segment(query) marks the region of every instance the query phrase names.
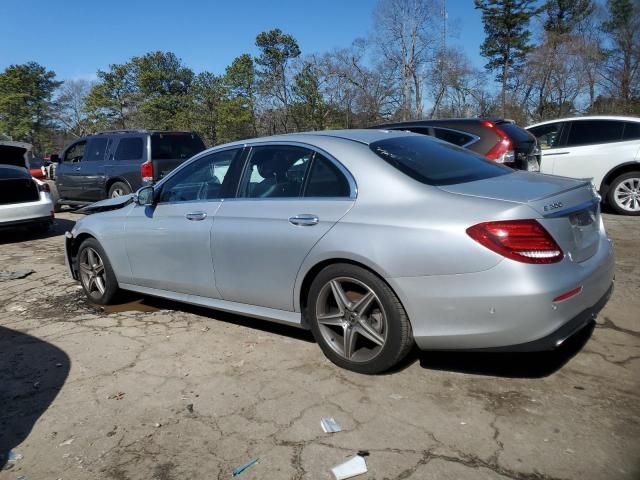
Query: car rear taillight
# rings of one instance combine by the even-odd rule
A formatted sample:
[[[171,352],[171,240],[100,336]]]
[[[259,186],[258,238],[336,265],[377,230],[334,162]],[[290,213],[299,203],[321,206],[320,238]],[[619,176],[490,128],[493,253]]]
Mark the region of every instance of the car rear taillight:
[[[500,221],[480,223],[465,230],[470,237],[487,248],[503,256],[523,263],[542,264],[556,263],[562,260],[563,256],[562,250],[553,238],[541,224],[535,220],[525,220]]]
[[[499,139],[497,143],[485,154],[485,157],[498,163],[511,163],[515,161],[515,153],[511,139],[507,136],[505,132],[493,123],[489,121],[482,121],[482,124],[487,127],[492,129],[498,135]]]
[[[41,192],[45,192],[50,193],[50,188],[48,184],[46,183],[42,183],[44,184],[38,184],[38,190]]]
[[[141,164],[141,175],[143,183],[151,183],[153,180],[153,165],[151,161],[148,161]]]

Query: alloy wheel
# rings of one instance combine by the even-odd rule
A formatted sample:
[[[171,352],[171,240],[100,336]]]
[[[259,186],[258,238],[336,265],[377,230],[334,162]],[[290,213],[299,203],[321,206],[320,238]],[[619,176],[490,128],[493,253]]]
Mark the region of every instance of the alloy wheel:
[[[614,197],[615,201],[620,208],[626,211],[633,212],[640,212],[640,178],[636,177],[632,177],[624,180],[617,185],[614,192]]]
[[[327,344],[341,357],[352,362],[368,362],[377,356],[383,348],[387,340],[388,325],[387,316],[381,301],[373,290],[363,282],[351,277],[339,277],[331,280],[324,285],[319,293],[316,304],[316,318],[320,332]]]
[[[117,188],[113,190],[111,194],[111,198],[116,198],[124,195],[125,194],[124,190],[120,188]]]
[[[79,261],[79,266],[80,276],[82,284],[91,297],[99,297],[104,295],[107,286],[106,282],[105,267],[102,259],[96,250],[90,247],[86,247],[81,253]]]

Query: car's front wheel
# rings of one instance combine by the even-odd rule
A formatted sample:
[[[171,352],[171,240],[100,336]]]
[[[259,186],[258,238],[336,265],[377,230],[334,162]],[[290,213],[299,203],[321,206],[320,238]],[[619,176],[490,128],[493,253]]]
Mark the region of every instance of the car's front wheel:
[[[619,176],[613,180],[608,191],[607,198],[607,203],[618,213],[625,215],[640,215],[640,172],[630,172]]]
[[[384,281],[373,273],[361,267],[349,264],[333,264],[323,269],[314,279],[310,288],[307,304],[307,314],[314,337],[327,357],[338,366],[361,373],[372,374],[381,373],[393,367],[405,357],[413,345],[413,338],[410,323],[405,311],[396,295]]]
[[[91,302],[102,305],[111,303],[117,295],[119,290],[118,284],[113,270],[104,250],[96,239],[90,238],[82,242],[78,251],[77,260],[78,274],[83,289],[86,295]]]

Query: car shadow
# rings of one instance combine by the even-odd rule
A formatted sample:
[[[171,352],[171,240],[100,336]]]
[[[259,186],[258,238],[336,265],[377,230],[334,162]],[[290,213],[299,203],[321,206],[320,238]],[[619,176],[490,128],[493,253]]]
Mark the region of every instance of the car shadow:
[[[563,342],[562,346],[550,351],[518,353],[504,352],[473,352],[435,351],[413,352],[414,358],[424,369],[446,371],[478,375],[511,378],[541,378],[549,376],[559,370],[575,356],[579,353],[592,336],[595,326],[595,321],[591,323]]]
[[[5,228],[0,230],[0,245],[12,243],[18,243],[31,240],[42,239],[59,236],[72,229],[75,224],[75,221],[61,218],[56,218],[53,224],[48,231],[41,233],[37,233],[28,229],[28,227],[23,227]]]
[[[308,342],[315,343],[313,336],[309,330],[285,324],[281,324],[270,320],[264,320],[246,316],[188,304],[163,298],[148,296],[143,296],[133,293],[126,293],[123,299],[126,303],[104,307],[98,307],[107,313],[129,311],[152,311],[151,309],[160,310],[164,309],[184,312],[249,328],[265,332],[288,337]]]
[[[384,375],[397,373],[417,363],[424,369],[446,371],[478,375],[511,378],[543,378],[556,372],[581,351],[590,338],[595,328],[594,321],[566,340],[558,349],[550,351],[521,353],[468,351],[421,351],[416,347],[397,365]],[[192,305],[161,298],[129,293],[123,299],[126,303],[106,307],[94,306],[108,313],[131,311],[141,311],[146,312],[165,309],[184,312],[249,328],[316,344],[313,334],[308,330],[274,322]]]
[[[70,360],[65,352],[51,344],[32,336],[0,326],[0,471],[7,465],[10,452],[27,438],[38,418],[48,409],[67,379],[70,368]]]

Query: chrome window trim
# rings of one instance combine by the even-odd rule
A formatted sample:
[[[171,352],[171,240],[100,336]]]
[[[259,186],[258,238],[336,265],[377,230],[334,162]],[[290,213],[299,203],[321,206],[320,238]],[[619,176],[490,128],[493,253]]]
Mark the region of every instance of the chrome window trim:
[[[242,151],[246,147],[243,145],[235,145],[222,148],[214,148],[206,150],[197,154],[177,167],[153,186],[155,191],[157,189],[161,189],[164,183],[174,175],[189,165],[198,161],[207,156],[235,149]],[[216,198],[214,199],[203,199],[183,201],[162,202],[158,201],[156,205],[170,205],[190,203],[199,202],[199,203],[208,202],[222,202],[225,198]]]
[[[328,160],[333,163],[346,178],[349,185],[350,192],[350,196],[332,197],[306,197],[302,196],[290,197],[282,197],[264,198],[259,200],[274,200],[278,198],[282,200],[296,200],[312,198],[355,200],[357,197],[357,184],[351,172],[338,160],[333,156],[321,148],[303,142],[275,140],[273,141],[268,141],[252,142],[244,144],[245,147],[274,146],[282,145],[283,146],[291,146],[305,148],[322,155]],[[241,197],[237,196],[232,199],[245,200],[255,200],[255,198],[245,197]],[[245,162],[245,169],[250,156],[250,152],[246,155]]]

